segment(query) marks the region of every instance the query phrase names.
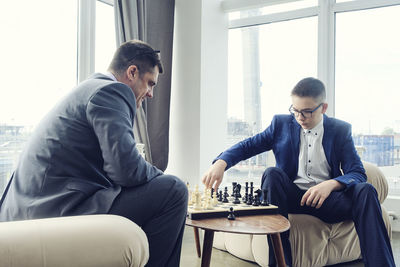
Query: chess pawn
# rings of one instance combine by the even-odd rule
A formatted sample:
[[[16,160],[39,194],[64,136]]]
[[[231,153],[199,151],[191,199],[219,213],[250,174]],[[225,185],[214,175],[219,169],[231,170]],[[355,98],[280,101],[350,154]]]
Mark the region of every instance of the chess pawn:
[[[211,198],[210,197],[206,197],[203,205],[203,208],[207,210],[213,209],[213,206],[211,202]]]
[[[222,190],[220,190],[218,196],[218,201],[221,202],[223,201],[223,195]]]
[[[227,220],[235,220],[235,215],[234,214],[233,207],[230,207],[230,209],[229,214],[227,218],[229,219]]]

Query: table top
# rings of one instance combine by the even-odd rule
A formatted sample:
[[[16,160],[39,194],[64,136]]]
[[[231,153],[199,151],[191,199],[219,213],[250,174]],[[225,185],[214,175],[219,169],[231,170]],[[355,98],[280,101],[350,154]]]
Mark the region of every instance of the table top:
[[[196,220],[186,219],[186,225],[196,227],[203,229],[224,232],[243,234],[247,234],[260,235],[280,233],[285,231],[290,228],[290,224],[288,220],[281,215],[275,214],[273,215],[263,215],[241,216],[237,216],[235,220],[229,220],[226,218],[213,218]]]

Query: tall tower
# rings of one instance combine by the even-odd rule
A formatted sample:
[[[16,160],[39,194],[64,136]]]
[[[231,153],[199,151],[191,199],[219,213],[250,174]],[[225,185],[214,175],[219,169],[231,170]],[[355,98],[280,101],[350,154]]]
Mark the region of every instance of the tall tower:
[[[252,132],[249,134],[254,134],[260,132],[261,128],[261,112],[260,89],[260,75],[259,52],[259,30],[257,26],[252,27],[247,27],[242,29],[243,69],[244,115],[244,119],[249,125]],[[242,11],[240,16],[256,16],[260,14],[260,10],[252,10],[248,11]]]

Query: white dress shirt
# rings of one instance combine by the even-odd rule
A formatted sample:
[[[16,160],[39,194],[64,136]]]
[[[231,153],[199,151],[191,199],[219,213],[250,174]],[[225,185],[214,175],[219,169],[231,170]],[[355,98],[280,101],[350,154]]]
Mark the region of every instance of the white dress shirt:
[[[323,119],[312,129],[300,129],[300,149],[298,166],[298,171],[297,176],[294,182],[301,190],[306,190],[315,185],[331,178],[329,175],[331,169],[327,161],[324,150],[322,144],[323,135],[324,131],[323,124]]]

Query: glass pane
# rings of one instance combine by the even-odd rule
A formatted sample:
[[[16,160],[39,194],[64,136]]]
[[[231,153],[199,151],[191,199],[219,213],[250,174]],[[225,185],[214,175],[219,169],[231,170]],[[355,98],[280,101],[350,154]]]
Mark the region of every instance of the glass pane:
[[[228,72],[228,106],[227,147],[263,130],[270,124],[273,115],[281,113],[288,114],[288,109],[291,103],[290,93],[295,84],[302,78],[311,76],[316,77],[317,73],[317,17],[307,18],[239,29],[233,29],[229,31]],[[264,154],[258,156],[238,164],[227,172],[224,181],[228,182],[246,179],[258,184],[261,176],[266,167],[275,165],[272,153]]]
[[[282,4],[278,4],[250,10],[246,12],[241,11],[233,12],[229,13],[229,18],[230,20],[248,17],[259,15],[264,15],[283,12],[295,10],[310,7],[318,6],[318,0],[301,0],[303,1],[298,1],[290,2]]]
[[[96,28],[95,55],[95,72],[102,72],[106,71],[111,61],[113,54],[116,49],[116,39],[115,30],[114,13],[113,6],[104,3],[96,0]]]
[[[388,178],[390,186],[390,193],[400,195],[400,134],[400,118],[398,114],[398,100],[400,96],[400,49],[400,35],[396,34],[400,26],[400,6],[387,7],[353,12],[340,13],[336,15],[336,117],[352,123],[355,143],[363,151],[361,159],[377,164]]]
[[[0,73],[2,80],[0,103],[0,193],[2,192],[5,184],[8,180],[24,144],[33,128],[48,110],[76,84],[77,52],[77,1],[65,0],[48,0],[35,1],[27,0],[19,1],[3,1],[0,10],[0,31],[2,39],[0,43],[0,57],[2,61],[0,68]]]

